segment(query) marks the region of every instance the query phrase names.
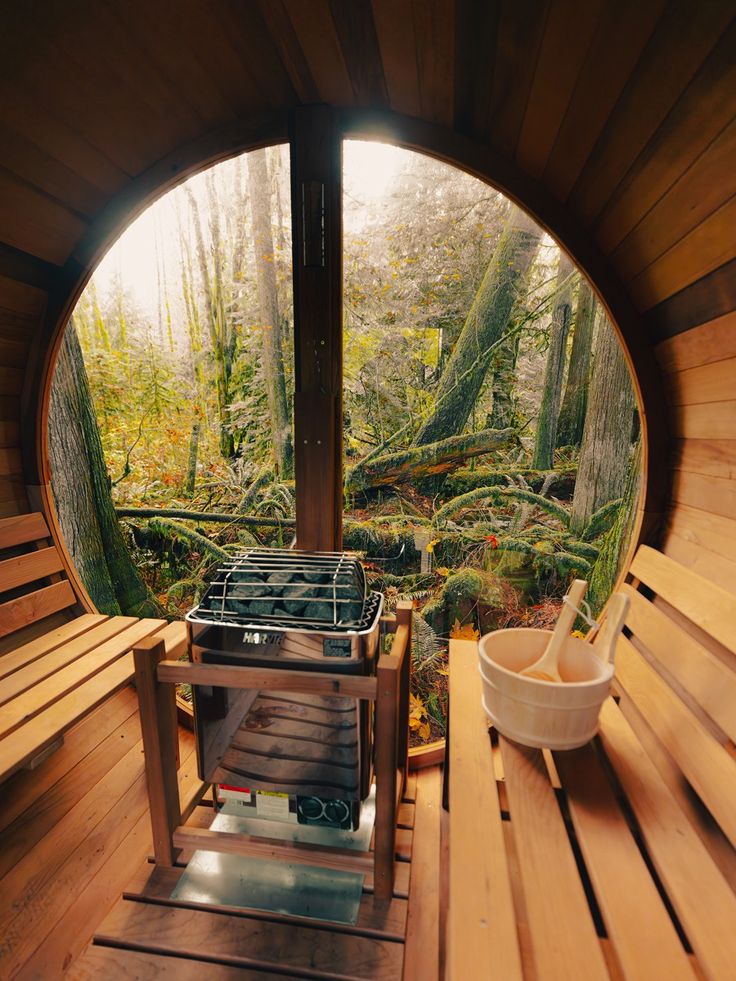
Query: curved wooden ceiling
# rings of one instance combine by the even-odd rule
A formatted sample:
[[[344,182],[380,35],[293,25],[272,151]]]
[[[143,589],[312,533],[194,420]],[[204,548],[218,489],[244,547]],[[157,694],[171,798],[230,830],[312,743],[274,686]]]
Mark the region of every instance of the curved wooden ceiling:
[[[29,450],[21,461],[20,401],[24,392],[26,428],[33,416],[47,357],[49,330],[102,243],[142,201],[181,176],[186,168],[238,147],[283,135],[290,106],[322,101],[347,109],[385,109],[433,125],[449,147],[469,145],[487,173],[503,173],[548,224],[565,224],[563,239],[588,268],[610,302],[614,293],[634,305],[626,336],[640,369],[652,344],[664,370],[671,401],[670,428],[677,440],[673,492],[681,514],[704,508],[698,494],[708,490],[708,513],[736,522],[735,490],[736,452],[733,445],[736,308],[736,8],[731,0],[256,0],[33,0],[3,6],[0,29],[0,514],[27,509],[25,486],[37,482],[36,460]],[[696,521],[691,514],[674,537],[691,549]]]

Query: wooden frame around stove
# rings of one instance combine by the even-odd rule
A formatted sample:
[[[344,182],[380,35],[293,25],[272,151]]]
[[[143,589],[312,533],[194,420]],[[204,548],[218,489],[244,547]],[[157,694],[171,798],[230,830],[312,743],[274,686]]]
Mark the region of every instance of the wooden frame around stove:
[[[134,649],[135,681],[138,692],[155,860],[157,865],[174,866],[182,849],[203,849],[364,873],[373,871],[375,898],[389,900],[393,894],[397,814],[408,772],[408,712],[411,660],[412,603],[400,602],[394,615],[381,618],[385,631],[394,634],[390,652],[379,656],[375,677],[361,677],[242,666],[209,665],[166,660],[165,644],[154,637],[144,639]],[[375,702],[375,752],[376,812],[373,854],[363,852],[182,826],[177,776],[177,719],[175,689],[177,683],[222,687],[272,689],[354,697]]]

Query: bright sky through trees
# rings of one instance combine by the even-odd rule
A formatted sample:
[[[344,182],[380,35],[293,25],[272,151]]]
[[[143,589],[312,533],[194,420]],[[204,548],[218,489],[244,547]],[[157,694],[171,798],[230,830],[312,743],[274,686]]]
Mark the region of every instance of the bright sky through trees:
[[[116,279],[120,279],[140,308],[153,316],[158,309],[161,277],[175,281],[180,254],[178,230],[180,213],[186,224],[187,208],[183,207],[180,193],[171,193],[163,196],[136,219],[113,245],[96,270],[94,280],[99,293],[105,295]],[[344,180],[346,193],[352,198],[364,203],[376,201],[389,192],[395,176],[410,155],[407,151],[387,144],[347,140],[344,145]],[[204,175],[198,175],[189,182],[205,220],[207,216],[207,201],[204,191]],[[360,212],[352,208],[348,217],[353,223],[361,221]]]

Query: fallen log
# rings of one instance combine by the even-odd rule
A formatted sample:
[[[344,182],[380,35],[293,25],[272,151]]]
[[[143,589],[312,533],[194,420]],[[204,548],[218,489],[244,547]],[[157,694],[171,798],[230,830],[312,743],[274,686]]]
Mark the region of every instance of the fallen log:
[[[410,479],[417,480],[449,471],[469,458],[476,457],[511,445],[516,437],[514,429],[495,430],[487,429],[476,433],[450,437],[433,443],[379,456],[365,463],[359,463],[346,474],[345,488],[349,492],[357,492],[387,486]]]
[[[175,518],[185,520],[210,522],[228,524],[241,524],[259,527],[286,528],[294,528],[296,523],[294,518],[274,518],[228,513],[210,512],[202,513],[183,509],[118,507],[114,509],[119,517],[148,518]]]

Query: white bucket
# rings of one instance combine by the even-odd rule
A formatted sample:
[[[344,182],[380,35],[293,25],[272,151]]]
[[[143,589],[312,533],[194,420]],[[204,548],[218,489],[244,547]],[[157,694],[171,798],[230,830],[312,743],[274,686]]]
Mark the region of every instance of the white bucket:
[[[483,707],[494,726],[501,734],[525,746],[561,750],[578,748],[590,740],[597,731],[600,708],[609,692],[614,670],[612,663],[602,661],[590,645],[578,638],[568,637],[559,657],[559,671],[564,683],[554,683],[518,674],[539,659],[549,643],[552,632],[540,629],[512,628],[486,634],[479,642],[479,666],[483,684]]]

